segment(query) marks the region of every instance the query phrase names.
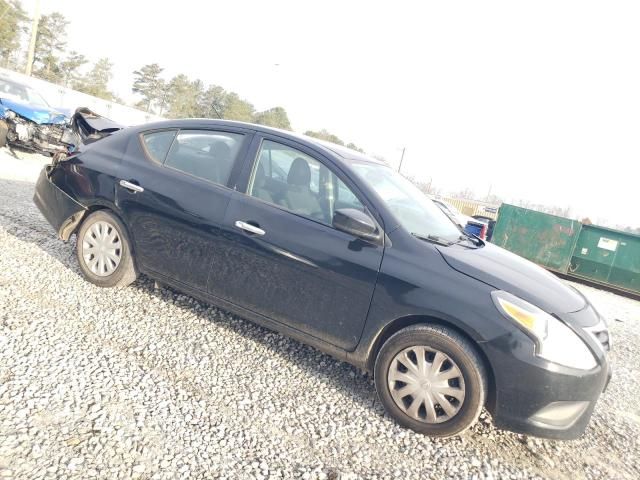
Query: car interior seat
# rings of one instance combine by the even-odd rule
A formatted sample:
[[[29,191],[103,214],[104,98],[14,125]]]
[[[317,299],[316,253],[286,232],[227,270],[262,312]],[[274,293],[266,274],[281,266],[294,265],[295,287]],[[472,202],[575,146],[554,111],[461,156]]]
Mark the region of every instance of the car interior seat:
[[[207,165],[207,170],[212,173],[215,178],[214,181],[218,183],[225,184],[229,178],[232,167],[231,149],[224,141],[219,141],[210,143],[209,154],[209,159],[210,165]],[[211,157],[213,158],[213,162],[211,162]]]
[[[291,165],[287,178],[287,189],[285,197],[286,206],[293,211],[305,215],[321,220],[327,221],[324,214],[319,200],[316,194],[310,190],[311,174],[311,170],[306,160],[298,156]]]
[[[273,196],[265,187],[266,180],[266,176],[264,166],[259,162],[257,166],[254,178],[251,194],[255,197],[271,203],[275,203]]]

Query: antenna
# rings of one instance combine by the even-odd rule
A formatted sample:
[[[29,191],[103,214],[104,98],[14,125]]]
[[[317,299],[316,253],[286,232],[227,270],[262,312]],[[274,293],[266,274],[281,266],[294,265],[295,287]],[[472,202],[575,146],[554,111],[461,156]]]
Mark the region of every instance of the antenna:
[[[214,102],[212,102],[211,107],[214,111],[218,117],[219,119],[223,119],[222,117],[218,111],[216,107]]]
[[[403,159],[405,154],[406,147],[403,147],[402,152],[402,153],[399,164],[398,168],[398,172],[399,174],[402,166]]]

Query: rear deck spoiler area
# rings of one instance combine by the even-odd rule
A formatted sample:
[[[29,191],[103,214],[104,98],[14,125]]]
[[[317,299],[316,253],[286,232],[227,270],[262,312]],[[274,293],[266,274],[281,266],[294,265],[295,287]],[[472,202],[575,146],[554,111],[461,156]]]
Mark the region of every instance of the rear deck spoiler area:
[[[85,107],[80,107],[75,112],[71,120],[71,128],[76,137],[75,145],[78,146],[83,144],[86,145],[94,142],[125,128],[127,127],[117,123],[100,115]]]

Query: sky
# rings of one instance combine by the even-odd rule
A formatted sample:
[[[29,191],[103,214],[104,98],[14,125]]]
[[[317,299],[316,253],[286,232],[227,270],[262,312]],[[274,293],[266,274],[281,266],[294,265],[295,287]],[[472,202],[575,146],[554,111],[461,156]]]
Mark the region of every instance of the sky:
[[[472,189],[480,200],[490,192],[508,201],[522,200],[571,208],[573,214],[604,224],[640,227],[640,27],[640,2],[547,1],[521,2],[332,1],[203,1],[183,0],[176,2],[111,0],[102,4],[80,0],[41,0],[43,13],[58,10],[69,19],[68,46],[93,59],[106,56],[114,63],[112,89],[123,98],[131,98],[132,71],[155,61],[165,68],[167,78],[179,73],[235,91],[261,109],[283,105],[296,131],[325,129],[371,153],[385,157],[390,165],[397,165],[405,148],[402,172],[451,192]],[[22,0],[26,10],[32,10],[36,0]]]

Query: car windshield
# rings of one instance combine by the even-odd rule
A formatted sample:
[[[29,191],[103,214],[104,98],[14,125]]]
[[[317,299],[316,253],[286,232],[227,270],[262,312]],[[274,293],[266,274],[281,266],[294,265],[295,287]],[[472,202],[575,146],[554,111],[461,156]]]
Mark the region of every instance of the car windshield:
[[[457,226],[426,195],[407,179],[385,165],[361,162],[353,162],[352,166],[358,176],[370,186],[379,196],[405,229],[416,236],[425,237],[436,237],[440,239],[453,242],[459,239],[461,232]]]
[[[42,96],[30,87],[4,79],[0,79],[0,98],[3,97],[37,106],[49,107],[47,103]]]

